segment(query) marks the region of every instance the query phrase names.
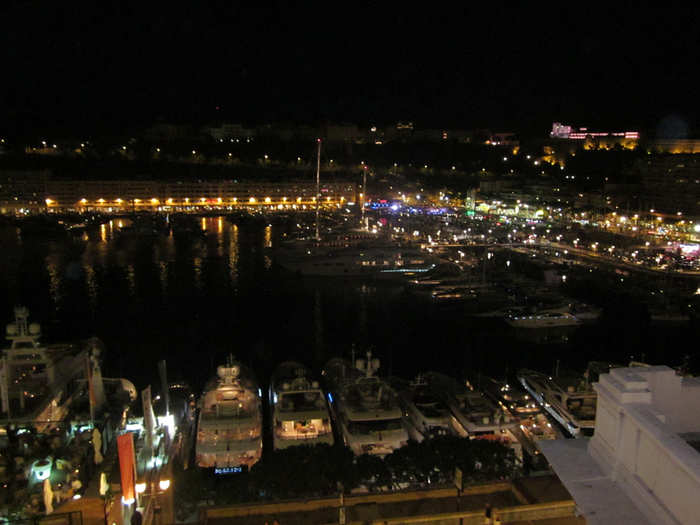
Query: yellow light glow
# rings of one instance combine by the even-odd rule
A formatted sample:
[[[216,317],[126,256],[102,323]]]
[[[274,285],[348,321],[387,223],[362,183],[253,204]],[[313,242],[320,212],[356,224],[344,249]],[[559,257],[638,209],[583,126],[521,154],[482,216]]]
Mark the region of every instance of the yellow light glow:
[[[166,202],[168,203],[166,204],[171,204],[173,203],[173,199],[172,198],[168,198]]]
[[[186,204],[189,203],[189,198],[185,198],[184,200]]]
[[[265,199],[265,203],[269,203],[271,202],[271,198],[270,197],[266,197]]]
[[[205,201],[206,203],[206,199],[203,197],[201,199],[200,197],[200,202],[204,203]]]
[[[87,199],[83,198],[80,201],[83,205],[87,203]]]
[[[145,492],[146,488],[146,483],[144,482],[140,482],[135,484],[135,489],[136,493],[140,494]]]
[[[303,202],[302,201],[302,198],[301,197],[297,197],[296,201],[299,203]]]
[[[158,199],[154,198],[152,198],[151,201],[152,204],[157,204],[159,202]]]
[[[250,203],[255,203],[256,201],[257,200],[253,197],[250,197],[249,200]]]
[[[101,204],[102,204],[106,201],[102,198],[101,198],[97,200],[99,201],[98,202]]]
[[[222,203],[222,198],[220,197],[216,199],[218,200],[217,201],[219,204]]]
[[[136,198],[135,200],[134,198],[134,203],[140,203],[141,201],[140,199]]]
[[[233,199],[234,204],[235,203],[237,202],[237,198],[235,196]]]
[[[50,206],[54,201],[52,199],[48,198],[44,200],[46,201],[45,202],[47,206]]]
[[[121,204],[123,202],[121,198],[117,198],[115,202],[118,204]]]
[[[163,479],[159,481],[159,488],[164,491],[168,489],[170,486],[170,480],[168,479]]]

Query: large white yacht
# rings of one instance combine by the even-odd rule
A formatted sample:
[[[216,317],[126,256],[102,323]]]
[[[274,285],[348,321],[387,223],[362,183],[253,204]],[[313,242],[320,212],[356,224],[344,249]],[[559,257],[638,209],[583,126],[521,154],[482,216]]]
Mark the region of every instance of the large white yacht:
[[[558,374],[553,377],[542,373],[530,370],[520,370],[517,375],[518,379],[523,386],[544,409],[559,423],[563,426],[567,433],[573,437],[579,437],[583,435],[592,435],[595,426],[596,406],[597,396],[588,379],[587,375]]]
[[[10,347],[3,350],[0,362],[0,394],[2,417],[18,427],[33,427],[38,433],[47,433],[60,427],[70,411],[89,396],[92,415],[105,401],[104,385],[99,365],[99,340],[91,340],[84,344],[62,344],[46,345],[41,343],[41,326],[37,323],[29,323],[29,313],[27,307],[16,307],[15,312],[15,321],[7,325],[6,337],[10,342]]]
[[[261,393],[251,371],[230,357],[226,365],[218,366],[217,377],[210,381],[201,400],[196,448],[196,461],[199,467],[240,470],[246,467],[250,467],[260,459],[262,451],[262,418]]]
[[[269,392],[270,409],[272,420],[272,433],[274,449],[280,449],[295,445],[325,443],[332,445],[334,441],[327,402],[318,382],[312,378],[309,370],[302,364],[290,361],[279,365],[272,376]]]
[[[409,427],[400,405],[395,391],[380,379],[373,375],[379,369],[379,359],[371,359],[371,353],[367,353],[367,360],[356,359],[354,367],[348,360],[337,358],[330,360],[322,371],[330,390],[328,395],[331,409],[338,431],[345,443],[356,455],[369,454],[384,456],[406,444],[409,438],[408,431]]]
[[[488,439],[502,442],[506,444],[513,445],[516,441],[511,431],[516,425],[515,421],[481,393],[473,388],[469,382],[462,384],[453,379],[438,373],[432,372],[426,375],[443,396],[452,414],[454,427],[459,435],[473,439]]]
[[[396,379],[392,383],[398,393],[401,403],[404,407],[411,423],[419,435],[411,437],[417,440],[442,435],[457,434],[449,406],[424,376],[419,375],[412,382]]]
[[[354,277],[368,275],[376,275],[388,277],[395,275],[418,275],[434,268],[439,259],[416,248],[409,248],[388,244],[383,246],[378,245],[369,247],[328,247],[310,248],[303,252],[279,254],[277,258],[278,263],[286,269],[301,275],[312,276],[341,276]]]

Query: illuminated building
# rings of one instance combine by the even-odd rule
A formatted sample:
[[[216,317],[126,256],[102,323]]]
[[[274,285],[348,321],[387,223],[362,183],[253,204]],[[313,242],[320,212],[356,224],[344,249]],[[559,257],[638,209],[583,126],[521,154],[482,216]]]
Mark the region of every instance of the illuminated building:
[[[45,185],[45,192],[41,202],[48,198],[52,203],[51,209],[97,208],[116,211],[120,209],[153,209],[165,207],[181,207],[204,206],[217,207],[249,203],[285,204],[289,201],[311,202],[316,193],[315,183],[308,181],[275,182],[269,181],[199,180],[167,180],[163,181],[145,180],[48,180]],[[342,200],[352,202],[356,201],[356,184],[347,182],[329,182],[322,184],[321,191],[326,201],[334,205]]]
[[[618,139],[628,139],[637,140],[641,137],[638,131],[611,132],[605,131],[591,131],[584,127],[576,129],[571,126],[562,124],[558,122],[554,122],[550,134],[550,138],[574,140],[585,140],[589,138],[609,138],[614,137]]]

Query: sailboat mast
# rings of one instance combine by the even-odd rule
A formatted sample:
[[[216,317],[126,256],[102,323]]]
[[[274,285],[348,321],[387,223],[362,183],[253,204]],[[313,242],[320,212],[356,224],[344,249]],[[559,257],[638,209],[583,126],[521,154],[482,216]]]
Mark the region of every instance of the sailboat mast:
[[[320,242],[319,219],[319,204],[321,196],[320,193],[320,164],[321,144],[321,140],[319,137],[317,140],[317,158],[316,181],[316,198],[315,221],[315,230],[316,240]]]

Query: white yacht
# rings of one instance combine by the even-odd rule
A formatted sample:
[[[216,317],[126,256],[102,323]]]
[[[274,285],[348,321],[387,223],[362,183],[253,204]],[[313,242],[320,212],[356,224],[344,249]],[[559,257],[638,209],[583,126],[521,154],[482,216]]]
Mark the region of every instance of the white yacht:
[[[46,345],[41,343],[41,326],[37,323],[29,323],[29,313],[27,307],[16,307],[15,312],[15,321],[7,325],[6,337],[10,342],[10,347],[3,350],[0,362],[0,395],[2,415],[0,421],[5,419],[20,428],[31,427],[41,434],[60,428],[68,413],[89,398],[91,416],[105,401],[104,384],[99,366],[100,340],[89,340],[86,345],[68,344]]]
[[[523,386],[544,409],[573,437],[579,437],[583,435],[592,435],[595,426],[596,406],[597,396],[586,376],[566,375],[562,374],[554,377],[531,370],[520,370],[517,375],[518,379]]]
[[[201,400],[196,447],[196,461],[198,466],[206,468],[241,470],[245,467],[250,467],[260,459],[262,451],[262,417],[261,392],[251,372],[230,357],[226,365],[217,368],[217,377],[210,381]]]
[[[356,455],[369,454],[384,456],[406,444],[409,438],[409,427],[395,392],[385,382],[373,375],[379,369],[379,359],[372,359],[369,352],[366,360],[357,359],[354,366],[346,360],[338,358],[330,360],[324,369],[323,374],[329,386],[328,398],[338,431],[345,443]]]
[[[434,256],[423,252],[416,248],[407,248],[388,244],[384,246],[361,247],[311,248],[303,252],[281,254],[277,258],[277,262],[287,270],[306,276],[342,276],[353,277],[369,275],[387,276],[402,275],[418,275],[434,268],[438,261]]]
[[[397,379],[393,384],[396,388],[401,402],[405,409],[409,419],[418,434],[414,439],[419,440],[440,435],[457,434],[452,419],[450,408],[444,400],[426,380],[423,376],[419,375],[414,381],[408,382]]]
[[[442,394],[450,409],[453,419],[453,425],[459,435],[475,439],[488,439],[502,442],[511,445],[516,442],[511,430],[516,426],[516,422],[480,392],[476,390],[467,382],[463,385],[453,379],[438,373],[433,372],[428,374],[428,378]]]
[[[511,314],[505,317],[506,323],[515,328],[526,328],[531,329],[542,328],[559,327],[578,326],[582,322],[576,317],[568,312],[542,311],[530,314],[524,313]]]
[[[280,449],[295,445],[326,443],[332,445],[334,441],[327,402],[318,382],[312,379],[310,371],[302,364],[290,361],[279,365],[272,376],[269,392],[270,411],[272,420],[272,433],[274,449]]]

